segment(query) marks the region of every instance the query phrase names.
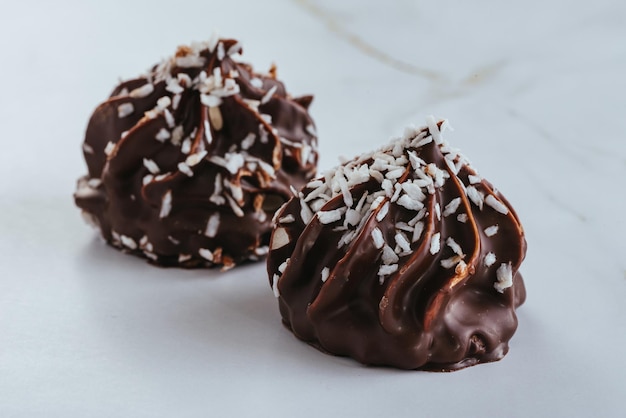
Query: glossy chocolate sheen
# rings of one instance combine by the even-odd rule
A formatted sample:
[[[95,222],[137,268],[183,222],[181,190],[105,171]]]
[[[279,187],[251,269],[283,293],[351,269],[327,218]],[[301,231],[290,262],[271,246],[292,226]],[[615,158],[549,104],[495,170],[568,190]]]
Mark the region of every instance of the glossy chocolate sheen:
[[[98,227],[107,242],[125,251],[146,257],[155,264],[191,267],[219,265],[227,269],[240,262],[264,256],[267,251],[273,214],[291,195],[290,186],[300,187],[315,175],[318,153],[314,124],[307,111],[313,97],[292,98],[276,78],[274,67],[267,76],[255,73],[251,66],[234,60],[241,52],[241,46],[234,40],[216,38],[208,42],[179,48],[175,55],[155,66],[143,77],[123,82],[115,88],[110,97],[96,109],[89,122],[83,147],[89,173],[78,181],[75,201],[89,222]]]
[[[430,119],[427,127],[408,130],[406,134],[380,150],[355,159],[309,183],[277,213],[267,264],[270,282],[278,299],[283,321],[297,337],[329,353],[352,357],[365,364],[438,371],[449,371],[500,359],[508,352],[508,342],[517,328],[515,309],[525,301],[525,288],[518,269],[526,253],[526,243],[519,219],[505,198],[487,181],[479,176],[466,159],[442,139],[441,134],[447,124]]]

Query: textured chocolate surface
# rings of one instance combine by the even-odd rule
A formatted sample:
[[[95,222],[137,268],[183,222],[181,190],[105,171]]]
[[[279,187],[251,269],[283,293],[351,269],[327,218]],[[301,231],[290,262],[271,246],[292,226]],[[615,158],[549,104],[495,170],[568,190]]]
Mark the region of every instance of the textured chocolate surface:
[[[508,342],[517,328],[515,309],[525,301],[525,288],[518,269],[525,255],[526,243],[519,219],[505,198],[473,169],[465,157],[446,143],[440,136],[447,124],[430,118],[427,127],[409,130],[386,147],[348,162],[310,182],[276,214],[277,224],[273,232],[267,264],[271,284],[278,299],[283,321],[297,337],[333,354],[350,356],[365,364],[440,371],[448,371],[500,359],[508,352]]]
[[[126,251],[146,257],[156,264],[192,267],[218,264],[226,268],[245,260],[258,258],[266,253],[271,229],[271,218],[277,208],[291,196],[290,186],[300,187],[315,175],[318,153],[314,124],[307,111],[313,97],[292,98],[275,76],[274,68],[266,75],[255,73],[251,66],[234,60],[242,51],[236,40],[215,38],[207,42],[179,48],[174,56],[153,67],[145,76],[122,83],[115,88],[110,97],[96,109],[89,122],[83,147],[89,174],[79,179],[75,200],[88,221],[98,227],[107,242]]]

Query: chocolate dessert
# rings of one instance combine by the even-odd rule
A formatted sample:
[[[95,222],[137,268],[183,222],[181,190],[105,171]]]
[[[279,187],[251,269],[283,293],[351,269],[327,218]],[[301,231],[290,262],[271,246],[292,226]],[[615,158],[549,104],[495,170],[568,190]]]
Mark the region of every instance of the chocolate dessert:
[[[379,150],[356,158],[311,181],[277,212],[267,263],[270,283],[278,300],[283,322],[299,338],[329,353],[351,357],[365,364],[438,371],[449,371],[500,359],[508,352],[508,342],[517,328],[516,308],[525,301],[525,288],[518,269],[525,256],[526,242],[520,221],[504,196],[476,172],[465,157],[441,138],[448,123],[430,118],[426,127],[407,130],[406,134]]]
[[[311,96],[292,98],[276,76],[275,67],[267,74],[256,73],[250,65],[237,61],[242,46],[235,40],[214,38],[207,42],[179,47],[175,55],[156,65],[145,75],[119,84],[107,100],[96,109],[89,122],[83,147],[89,174],[79,179],[74,200],[87,220],[99,229],[108,243],[127,252],[143,256],[158,265],[192,267],[219,265],[227,269],[245,260],[258,259],[266,254],[272,226],[271,221],[274,212],[291,196],[290,187],[301,187],[315,175],[318,156],[314,124],[307,110],[312,100]]]

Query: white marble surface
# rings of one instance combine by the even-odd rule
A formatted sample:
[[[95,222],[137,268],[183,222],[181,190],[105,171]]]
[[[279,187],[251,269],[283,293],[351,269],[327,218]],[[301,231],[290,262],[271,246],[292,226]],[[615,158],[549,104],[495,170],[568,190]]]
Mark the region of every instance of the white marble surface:
[[[626,197],[626,4],[622,0],[498,2],[494,1],[326,1],[300,0],[159,2],[13,1],[2,5],[0,16],[1,139],[0,158],[0,417],[336,416],[338,410],[344,416],[625,417],[626,348]],[[528,253],[522,268],[529,292],[527,303],[518,311],[520,325],[504,360],[446,375],[362,367],[351,360],[324,355],[293,338],[283,327],[261,263],[228,272],[161,270],[105,247],[82,221],[71,200],[75,179],[86,171],[79,149],[88,116],[120,77],[133,77],[184,42],[208,38],[214,28],[244,42],[244,59],[262,70],[275,60],[290,92],[316,94],[312,112],[320,132],[321,169],[334,165],[339,154],[348,156],[374,148],[411,123],[421,123],[428,114],[449,118],[456,131],[447,136],[514,205],[527,231]]]

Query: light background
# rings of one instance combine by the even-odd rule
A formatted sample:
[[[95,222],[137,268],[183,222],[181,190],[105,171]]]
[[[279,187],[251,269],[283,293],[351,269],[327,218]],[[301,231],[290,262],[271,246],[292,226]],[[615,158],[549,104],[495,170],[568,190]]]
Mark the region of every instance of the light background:
[[[138,2],[114,1],[2,2],[0,12],[0,417],[388,416],[465,417],[626,417],[626,307],[626,197],[626,3],[620,0],[576,1],[356,1],[309,0]],[[300,342],[280,325],[279,313],[262,263],[226,272],[159,269],[105,247],[82,221],[71,199],[76,179],[86,171],[79,148],[89,115],[120,78],[134,77],[187,41],[207,39],[214,29],[244,43],[244,60],[265,71],[273,61],[291,93],[316,95],[312,110],[320,136],[321,170],[336,165],[338,155],[350,156],[379,146],[410,123],[421,124],[427,114],[448,118],[456,130],[447,136],[513,204],[525,226],[529,248],[523,270],[529,299],[518,311],[520,326],[503,361],[444,375],[364,367],[350,360],[325,355]]]

